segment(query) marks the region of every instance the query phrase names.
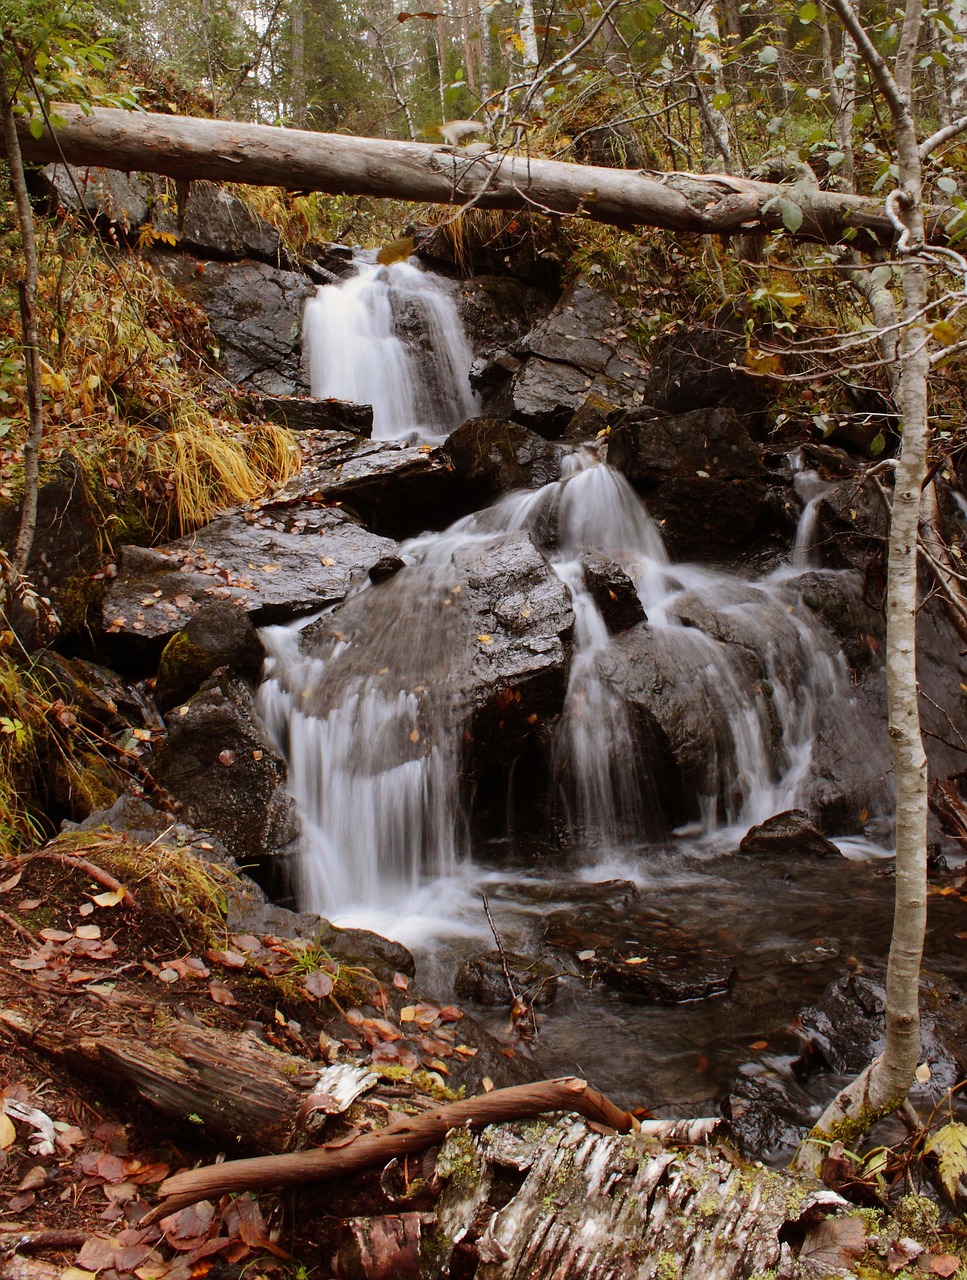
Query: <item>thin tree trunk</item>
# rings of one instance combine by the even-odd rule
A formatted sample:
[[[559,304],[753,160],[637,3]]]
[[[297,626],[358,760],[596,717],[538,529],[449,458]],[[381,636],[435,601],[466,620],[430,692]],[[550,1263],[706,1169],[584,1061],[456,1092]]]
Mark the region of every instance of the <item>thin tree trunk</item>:
[[[920,317],[928,296],[927,268],[919,254],[924,245],[920,157],[911,109],[911,77],[922,13],[922,0],[908,0],[894,75],[888,69],[858,21],[848,0],[830,0],[867,62],[889,106],[895,130],[900,186],[894,194],[894,209],[904,228],[898,244],[902,266],[902,300],[896,399],[903,431],[892,512],[888,567],[887,632],[887,685],[889,726],[896,780],[896,864],[895,909],[887,972],[885,1045],[882,1054],[833,1100],[803,1144],[793,1166],[817,1173],[830,1140],[841,1140],[849,1147],[877,1119],[901,1106],[912,1084],[920,1053],[919,977],[926,923],[927,764],[920,729],[916,663],[916,634],[918,595],[918,546],[922,487],[927,473],[929,361],[926,330]]]
[[[307,119],[307,101],[304,27],[304,13],[302,0],[291,0],[291,57],[292,61],[291,84],[291,117],[297,129],[304,127]]]
[[[38,268],[33,218],[26,185],[18,134],[13,108],[13,95],[3,61],[0,56],[0,108],[3,114],[3,130],[10,176],[24,256],[24,279],[18,284],[23,340],[28,406],[28,428],[24,446],[24,489],[20,524],[11,562],[16,574],[24,574],[32,548],[36,529],[39,482],[39,456],[44,424],[36,301]]]

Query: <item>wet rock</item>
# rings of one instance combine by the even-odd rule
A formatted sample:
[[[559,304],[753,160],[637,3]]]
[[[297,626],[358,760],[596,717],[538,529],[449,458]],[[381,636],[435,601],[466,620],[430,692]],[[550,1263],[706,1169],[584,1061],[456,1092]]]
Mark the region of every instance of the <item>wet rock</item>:
[[[739,847],[741,853],[784,857],[795,856],[807,856],[818,857],[841,856],[838,848],[815,828],[804,809],[791,809],[775,815],[750,828],[742,838]]]
[[[774,394],[768,380],[751,375],[744,367],[745,337],[737,323],[728,327],[695,326],[673,335],[661,344],[653,344],[650,354],[653,364],[641,389],[643,403],[675,415],[708,408],[732,409],[745,420],[753,434],[758,434],[762,426],[761,411]]]
[[[586,585],[612,634],[622,632],[646,620],[645,612],[633,583],[625,571],[615,561],[595,551],[587,551],[581,557],[581,565]]]
[[[673,1004],[705,999],[728,994],[737,974],[734,958],[716,953],[701,941],[673,927],[655,913],[639,909],[628,914],[610,903],[599,901],[581,908],[567,908],[550,914],[541,944],[546,948],[569,953],[574,971],[597,980],[621,994],[642,1001]]]
[[[372,436],[373,420],[373,409],[371,405],[362,405],[331,398],[322,399],[305,396],[273,396],[251,393],[238,398],[239,408],[259,420],[269,420],[295,431],[349,432],[358,437],[368,438]]]
[[[160,717],[141,692],[127,683],[114,672],[105,667],[76,657],[68,658],[49,650],[38,656],[37,669],[48,688],[52,700],[59,695],[83,720],[97,725],[103,734],[116,734],[132,726],[142,727],[146,725],[161,727]]]
[[[220,346],[220,368],[229,380],[271,396],[304,396],[310,394],[309,377],[302,360],[301,335],[303,306],[315,287],[302,273],[282,270],[256,260],[199,263],[186,255],[154,252],[148,255],[153,264],[182,294],[204,310]]]
[[[471,419],[448,437],[443,450],[458,477],[479,497],[479,501],[516,489],[538,489],[560,477],[563,450],[520,424],[491,418]]]
[[[722,1111],[731,1124],[742,1151],[750,1158],[786,1161],[798,1146],[811,1123],[810,1117],[814,1102],[805,1094],[787,1062],[774,1066],[749,1064],[741,1070],[722,1104]]]
[[[883,1049],[885,1020],[885,989],[880,975],[875,973],[852,973],[830,984],[817,1003],[800,1014],[796,1024],[808,1047],[803,1056],[803,1070],[815,1069],[817,1059],[835,1072],[856,1075]],[[923,972],[920,978],[922,1060],[930,1065],[931,1077],[927,1094],[938,1097],[967,1076],[967,999],[959,985],[940,975]]]
[[[79,167],[69,165],[55,164],[44,167],[43,174],[47,188],[45,193],[60,208],[84,214],[92,220],[106,222],[126,233],[138,229],[147,221],[156,196],[154,185],[148,177],[92,166]]]
[[[259,625],[286,621],[342,599],[359,576],[394,547],[391,542],[370,533],[343,512],[306,503],[280,501],[275,505],[222,517],[189,537],[158,548],[123,547],[117,577],[110,585],[102,609],[102,627],[109,637],[115,636],[116,662],[159,654],[164,645],[202,606],[216,600],[235,601]]]
[[[494,951],[469,958],[460,968],[454,981],[456,995],[487,1007],[510,1007],[512,999],[502,965],[506,963],[516,994],[528,1004],[545,1007],[554,1001],[558,978],[553,966],[536,958],[509,952]]]
[[[155,695],[160,710],[166,711],[191,697],[216,669],[225,667],[233,675],[254,686],[260,677],[264,656],[264,650],[249,615],[241,605],[227,601],[216,601],[202,606],[166,645],[160,658]]]
[[[179,249],[206,258],[233,260],[248,258],[258,259],[274,266],[280,266],[281,244],[279,231],[257,214],[246,202],[222,185],[206,181],[192,181],[183,202],[177,208],[159,201],[154,211],[152,224],[158,232],[166,232],[177,237]]]
[[[870,608],[861,597],[859,580],[852,575],[845,576],[841,573],[810,571],[802,575],[796,582],[802,602],[820,618],[825,626],[838,641],[851,668],[860,671],[880,663],[885,639],[883,615]]]
[[[242,865],[266,865],[292,856],[301,833],[294,805],[285,787],[286,771],[284,763],[268,745],[257,725],[251,693],[244,683],[226,676],[212,678],[188,703],[174,710],[168,717],[168,737],[155,756],[152,769],[154,777],[179,802],[184,819],[194,827],[213,831]]]
[[[767,502],[768,490],[762,483],[752,480],[722,481],[697,477],[671,479],[662,485],[649,500],[650,512],[660,525],[670,556],[677,561],[701,561],[714,564],[732,564],[740,554],[751,548],[769,535],[773,509]]]
[[[406,566],[405,561],[396,555],[389,555],[380,558],[370,569],[368,575],[371,582],[376,583],[389,579]]]
[[[471,500],[458,481],[451,464],[440,449],[396,441],[372,440],[362,441],[341,433],[318,436],[318,449],[308,440],[302,471],[287,483],[280,495],[283,500],[297,500],[338,505],[351,512],[375,532],[393,538],[403,538],[431,529],[442,529],[470,509]]]
[[[858,570],[864,577],[864,597],[873,604],[885,596],[885,561],[888,521],[882,500],[876,492],[853,479],[846,479],[830,489],[819,502],[817,513],[816,549],[824,567],[836,569],[852,568]]]
[[[499,351],[508,351],[518,346],[528,331],[547,315],[554,303],[545,290],[507,275],[476,274],[461,285],[460,311],[466,332],[475,353],[486,360],[492,360]]]
[[[644,491],[650,491],[667,479],[696,477],[720,481],[755,479],[764,473],[763,465],[743,423],[733,410],[714,406],[672,416],[657,416],[652,409],[628,410],[613,426],[608,447],[608,462]]]
[[[532,329],[513,351],[525,364],[485,406],[487,415],[511,418],[552,439],[563,434],[571,419],[592,394],[616,405],[631,404],[646,367],[635,345],[628,339],[625,310],[613,296],[580,277],[545,319]]]

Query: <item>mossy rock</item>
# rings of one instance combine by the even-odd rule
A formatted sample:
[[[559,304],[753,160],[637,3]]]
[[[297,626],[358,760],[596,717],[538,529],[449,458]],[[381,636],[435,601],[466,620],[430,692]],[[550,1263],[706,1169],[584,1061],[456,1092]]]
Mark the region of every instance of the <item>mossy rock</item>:
[[[216,601],[200,609],[168,643],[161,655],[156,687],[156,699],[163,712],[189,699],[216,670],[225,667],[233,674],[253,684],[258,680],[265,653],[248,614],[238,605],[225,601]]]

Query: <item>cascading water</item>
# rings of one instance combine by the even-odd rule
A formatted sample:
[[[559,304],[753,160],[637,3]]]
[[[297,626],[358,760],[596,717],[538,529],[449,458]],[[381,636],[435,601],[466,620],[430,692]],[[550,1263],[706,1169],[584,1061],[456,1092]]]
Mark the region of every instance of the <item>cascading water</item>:
[[[485,888],[506,949],[547,959],[565,975],[556,1003],[541,1016],[540,1067],[548,1075],[578,1072],[628,1105],[672,1103],[700,1107],[731,1086],[737,1067],[788,1077],[790,1019],[853,957],[879,956],[892,905],[891,886],[860,861],[735,857],[737,839],[747,826],[799,803],[810,808],[846,762],[867,750],[852,678],[837,642],[820,623],[823,591],[847,601],[857,585],[849,573],[816,567],[816,521],[825,483],[793,457],[794,481],[805,510],[789,565],[753,582],[697,565],[671,564],[658,530],[631,486],[590,448],[566,456],[559,479],[536,490],[512,493],[443,531],[414,539],[399,548],[405,565],[390,579],[363,586],[334,610],[298,627],[262,631],[270,657],[258,701],[264,722],[285,758],[305,834],[298,893],[303,907],[398,938],[417,951],[421,993],[450,1000],[460,962],[492,946],[478,894]],[[441,437],[477,410],[465,382],[470,357],[448,297],[415,268],[361,263],[357,276],[338,288],[323,288],[306,313],[316,393],[374,403],[377,437]],[[500,627],[522,634],[531,605],[520,575],[534,566],[567,607],[567,629],[550,634],[570,656],[568,675],[555,686],[554,713],[528,747],[493,772],[506,791],[507,831],[523,810],[518,859],[493,834],[494,796],[481,823],[478,775],[466,776],[478,709],[465,674],[501,645]],[[639,974],[661,956],[668,929],[741,959],[736,997],[670,1005],[616,997],[579,961],[597,946],[621,951]],[[630,579],[648,620],[612,635],[589,587],[589,551],[615,561]],[[954,914],[930,963],[962,980]],[[486,626],[471,598],[484,590],[474,576],[486,561],[501,583]],[[888,808],[888,796],[875,794],[876,767],[860,776],[861,806]],[[852,856],[870,858],[878,851],[860,841],[838,841]],[[951,900],[938,898],[932,908],[932,933]],[[555,832],[534,836],[535,813]]]
[[[321,286],[305,308],[303,336],[309,358],[312,395],[321,398],[337,398],[374,406],[374,439],[396,439],[412,436],[435,440],[445,436],[476,412],[477,404],[467,378],[473,357],[453,298],[441,280],[406,262],[384,266],[360,256],[356,261],[357,275],[338,285]]]

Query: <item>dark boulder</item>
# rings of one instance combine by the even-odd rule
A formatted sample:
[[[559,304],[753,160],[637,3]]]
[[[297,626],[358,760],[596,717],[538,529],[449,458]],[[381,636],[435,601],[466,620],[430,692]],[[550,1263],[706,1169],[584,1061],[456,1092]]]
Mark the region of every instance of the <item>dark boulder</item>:
[[[152,225],[157,232],[175,235],[179,249],[201,257],[231,261],[247,258],[257,259],[274,266],[282,265],[281,239],[278,230],[256,213],[246,202],[223,185],[206,181],[192,181],[184,199],[177,208],[159,200],[153,212]]]
[[[626,572],[616,562],[596,551],[587,551],[581,557],[581,565],[586,585],[610,632],[620,633],[646,620],[645,612],[633,583]]]
[[[200,263],[187,255],[153,252],[149,256],[154,266],[186,297],[204,310],[220,346],[220,368],[228,379],[249,389],[273,396],[305,396],[310,393],[309,376],[302,359],[301,336],[304,304],[314,291],[314,284],[302,273],[283,270],[255,260]]]
[[[652,367],[640,390],[644,403],[669,413],[679,414],[705,408],[730,408],[743,417],[754,434],[759,434],[762,427],[762,410],[774,394],[770,380],[752,375],[745,367],[745,337],[739,324],[726,327],[693,326],[652,345],[650,352]]]
[[[95,505],[87,478],[81,465],[70,454],[62,454],[54,472],[39,488],[36,530],[25,574],[39,595],[48,599],[56,612],[62,638],[84,636],[91,621],[89,614],[96,611],[96,590],[91,576],[102,562],[100,538],[104,518]],[[31,649],[52,639],[45,622],[45,610],[33,610],[29,607],[14,607],[8,621],[16,630],[26,648]],[[11,546],[20,524],[20,504],[0,508],[0,543]]]
[[[509,1007],[513,1001],[504,970],[505,963],[516,995],[529,1005],[544,1006],[551,1004],[556,994],[558,978],[554,967],[540,959],[510,952],[493,951],[472,957],[461,966],[454,981],[454,989],[457,995],[486,1007]]]
[[[448,437],[443,449],[457,475],[482,501],[514,489],[537,489],[560,477],[563,450],[520,424],[491,418],[471,419]]]
[[[396,555],[388,555],[380,558],[368,571],[368,577],[374,584],[384,581],[392,577],[404,567],[406,563],[403,559]]]
[[[442,450],[425,445],[383,440],[360,440],[345,433],[306,433],[310,438],[304,441],[302,470],[281,490],[279,501],[305,501],[343,507],[376,533],[397,539],[412,536],[429,529],[442,529],[472,508],[472,496],[461,486],[451,463]]]
[[[650,491],[669,479],[701,478],[722,481],[755,479],[763,474],[764,469],[757,450],[741,420],[731,408],[702,408],[672,416],[657,416],[652,409],[629,410],[612,427],[608,448],[608,461],[641,489]]]
[[[259,730],[250,691],[244,683],[224,675],[211,678],[193,698],[168,715],[168,737],[154,758],[152,774],[178,803],[184,819],[196,828],[211,830],[242,865],[274,866],[295,852],[300,834],[299,820],[285,786],[286,768]]]
[[[507,275],[475,275],[463,283],[459,301],[461,315],[468,338],[476,355],[487,360],[493,359],[498,352],[510,350],[518,346],[526,334],[546,316],[554,303],[546,291]]]
[[[885,563],[888,517],[882,500],[871,486],[851,478],[839,482],[820,498],[817,511],[816,550],[822,566],[834,569],[857,569],[864,577],[864,598],[874,604],[885,596]]]
[[[252,416],[257,420],[270,420],[294,431],[350,432],[356,437],[371,438],[373,426],[373,409],[371,405],[362,405],[331,398],[315,398],[307,396],[273,396],[250,393],[238,398],[238,405],[243,414]]]
[[[795,856],[807,856],[818,857],[841,856],[838,847],[820,833],[811,822],[807,813],[801,809],[791,809],[771,817],[749,829],[740,841],[739,852],[747,854],[768,855],[784,857]]]
[[[825,571],[810,571],[801,575],[795,582],[802,602],[821,619],[824,625],[838,641],[851,668],[855,671],[863,671],[880,663],[885,639],[885,621],[881,613],[869,607],[860,594],[860,584],[855,576]]]
[[[36,186],[45,186],[44,196],[57,207],[84,215],[92,221],[115,227],[124,234],[137,230],[148,221],[156,198],[156,188],[149,177],[99,167],[52,164],[44,168],[42,181],[33,173],[32,179]]]
[[[484,406],[488,416],[511,418],[550,438],[559,437],[590,396],[621,407],[632,403],[646,368],[638,349],[627,333],[628,312],[611,294],[581,277],[571,286],[551,312],[514,347],[511,353],[524,361],[522,367]]]
[[[201,607],[168,643],[161,655],[155,691],[156,700],[161,710],[166,711],[191,697],[216,669],[225,667],[234,676],[254,686],[260,676],[264,658],[264,650],[249,616],[241,605],[227,601],[215,601]]]

